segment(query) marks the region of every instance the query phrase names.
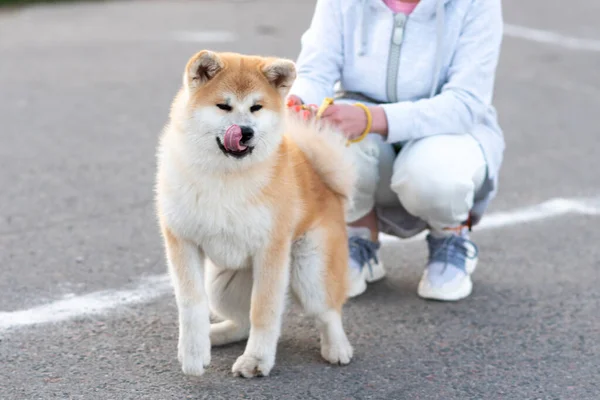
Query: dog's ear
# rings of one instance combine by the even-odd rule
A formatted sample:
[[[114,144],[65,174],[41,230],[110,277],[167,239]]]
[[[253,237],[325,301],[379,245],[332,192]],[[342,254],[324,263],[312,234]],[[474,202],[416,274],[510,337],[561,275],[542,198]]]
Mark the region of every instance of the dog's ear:
[[[223,69],[224,64],[220,57],[214,52],[207,50],[202,50],[193,56],[187,63],[184,78],[184,85],[188,88],[196,88],[203,85],[214,77],[217,73]]]
[[[276,59],[265,64],[261,70],[271,85],[278,90],[282,97],[285,97],[288,93],[296,77],[296,69],[295,64],[293,61],[285,59]]]

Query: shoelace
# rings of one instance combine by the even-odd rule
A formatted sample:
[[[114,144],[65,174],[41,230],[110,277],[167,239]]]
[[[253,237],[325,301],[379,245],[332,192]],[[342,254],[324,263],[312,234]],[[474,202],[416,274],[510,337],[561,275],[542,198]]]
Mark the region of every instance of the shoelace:
[[[379,244],[367,239],[362,238],[357,236],[353,236],[349,238],[349,245],[350,257],[359,263],[361,271],[365,264],[367,264],[371,275],[373,274],[371,261],[373,260],[377,263],[379,263],[377,256],[377,251],[381,245]]]
[[[444,270],[449,263],[464,270],[466,259],[475,259],[478,255],[478,250],[476,245],[463,237],[453,235],[443,238],[435,238],[430,235],[427,238],[430,254],[429,261],[440,262],[444,262]],[[467,242],[472,245],[474,252],[470,255],[467,247],[465,245]]]

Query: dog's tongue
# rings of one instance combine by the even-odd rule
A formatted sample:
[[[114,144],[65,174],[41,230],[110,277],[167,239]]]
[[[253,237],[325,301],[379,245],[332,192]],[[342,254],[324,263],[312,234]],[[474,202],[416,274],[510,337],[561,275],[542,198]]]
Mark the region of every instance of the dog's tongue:
[[[228,151],[232,151],[237,152],[245,150],[248,147],[241,144],[242,132],[240,126],[236,125],[231,125],[226,131],[224,137],[224,146]]]

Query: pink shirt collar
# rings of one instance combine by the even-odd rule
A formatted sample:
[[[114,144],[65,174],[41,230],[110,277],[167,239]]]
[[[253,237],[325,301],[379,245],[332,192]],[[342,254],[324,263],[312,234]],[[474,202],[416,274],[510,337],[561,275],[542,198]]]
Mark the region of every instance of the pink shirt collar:
[[[414,3],[408,2],[401,0],[382,0],[394,13],[402,13],[407,15],[411,14],[419,3],[418,2]]]

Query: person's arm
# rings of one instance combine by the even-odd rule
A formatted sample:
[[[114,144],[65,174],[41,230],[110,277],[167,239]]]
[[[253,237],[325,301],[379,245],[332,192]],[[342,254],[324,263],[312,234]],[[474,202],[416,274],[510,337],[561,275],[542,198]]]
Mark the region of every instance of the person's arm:
[[[387,125],[380,121],[379,132],[390,143],[420,138],[443,133],[467,133],[472,131],[474,127],[483,117],[487,107],[491,103],[496,71],[503,34],[503,22],[501,6],[501,0],[473,1],[465,18],[463,28],[448,73],[448,81],[442,86],[441,93],[430,99],[425,99],[414,102],[402,102],[381,105],[387,120]],[[380,114],[378,110],[372,110]]]
[[[315,9],[309,29],[303,35],[301,41],[301,51],[296,62],[297,70],[297,77],[290,91],[290,95],[298,96],[306,104],[320,104],[325,97],[332,97],[334,85],[340,78],[343,60],[342,33],[342,14],[340,0],[318,0]]]

